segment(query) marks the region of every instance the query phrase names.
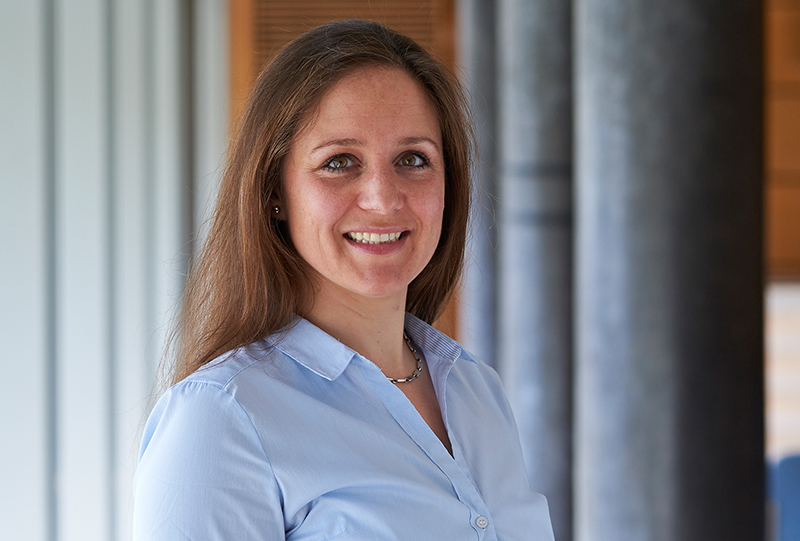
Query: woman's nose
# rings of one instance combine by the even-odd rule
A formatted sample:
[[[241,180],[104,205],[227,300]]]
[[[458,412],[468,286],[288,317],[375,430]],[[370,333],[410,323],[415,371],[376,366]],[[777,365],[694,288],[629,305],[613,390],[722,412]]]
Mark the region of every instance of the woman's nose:
[[[403,205],[403,192],[400,184],[401,180],[392,167],[376,168],[362,176],[361,192],[359,196],[359,206],[366,210],[387,214],[398,211]]]

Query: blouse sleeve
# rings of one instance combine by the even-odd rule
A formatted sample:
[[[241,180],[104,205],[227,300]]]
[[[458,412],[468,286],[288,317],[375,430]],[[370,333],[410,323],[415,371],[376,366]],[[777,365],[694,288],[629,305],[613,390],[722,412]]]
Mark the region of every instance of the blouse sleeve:
[[[158,402],[146,424],[134,486],[134,539],[138,541],[213,540],[285,540],[285,535],[280,493],[263,446],[247,413],[233,397],[217,385],[191,381],[184,381],[171,389]]]

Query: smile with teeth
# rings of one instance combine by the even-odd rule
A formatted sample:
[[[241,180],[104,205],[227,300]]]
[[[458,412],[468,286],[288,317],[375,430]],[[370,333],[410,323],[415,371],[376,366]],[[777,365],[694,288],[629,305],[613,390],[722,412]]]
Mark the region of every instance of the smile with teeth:
[[[394,242],[400,239],[403,233],[404,232],[382,233],[384,234],[355,232],[349,232],[345,235],[353,241],[365,244],[382,244]]]

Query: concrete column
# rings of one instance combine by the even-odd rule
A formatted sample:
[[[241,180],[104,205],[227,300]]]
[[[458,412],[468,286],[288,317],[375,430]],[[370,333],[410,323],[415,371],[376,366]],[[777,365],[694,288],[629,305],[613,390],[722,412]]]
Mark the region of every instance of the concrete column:
[[[576,67],[577,312],[576,323],[576,539],[583,541],[690,541],[764,539],[763,513],[762,160],[762,6],[759,0],[577,0],[575,9]]]
[[[532,487],[548,497],[556,539],[571,540],[572,400],[572,208],[572,141],[571,0],[500,0],[498,33],[500,61],[499,77],[501,202],[500,225],[501,339],[499,367],[516,416]]]
[[[495,219],[497,192],[496,169],[497,150],[496,119],[496,88],[497,82],[495,24],[495,0],[463,0],[457,3],[459,41],[459,59],[461,80],[468,92],[473,114],[479,154],[475,169],[474,203],[467,250],[466,266],[459,298],[459,339],[466,349],[490,365],[496,366],[497,348],[497,240],[498,230]]]

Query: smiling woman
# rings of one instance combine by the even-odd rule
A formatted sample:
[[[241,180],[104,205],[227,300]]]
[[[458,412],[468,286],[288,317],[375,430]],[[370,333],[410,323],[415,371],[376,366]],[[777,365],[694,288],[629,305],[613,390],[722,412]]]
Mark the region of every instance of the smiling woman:
[[[177,363],[171,386],[158,401],[146,426],[136,478],[135,538],[140,539],[446,539],[553,540],[546,501],[529,489],[513,417],[495,372],[430,326],[454,288],[463,260],[470,192],[469,175],[472,141],[460,88],[418,44],[376,23],[343,20],[314,29],[288,45],[259,77],[229,159],[209,240],[189,279],[177,333]]]
[[[284,209],[290,236],[299,254],[314,272],[317,287],[314,304],[305,317],[325,328],[323,312],[337,313],[356,302],[367,310],[384,312],[387,307],[404,309],[407,287],[431,260],[440,239],[444,203],[445,181],[441,136],[435,109],[421,85],[398,68],[366,67],[349,74],[331,88],[321,101],[310,124],[294,138],[284,164],[283,177],[284,204],[276,197],[276,204]],[[351,294],[371,298],[359,299]]]

